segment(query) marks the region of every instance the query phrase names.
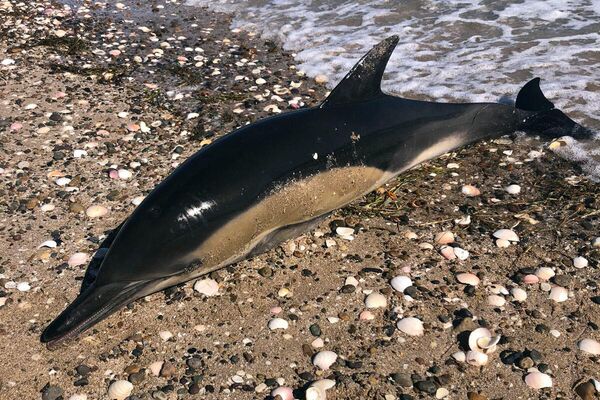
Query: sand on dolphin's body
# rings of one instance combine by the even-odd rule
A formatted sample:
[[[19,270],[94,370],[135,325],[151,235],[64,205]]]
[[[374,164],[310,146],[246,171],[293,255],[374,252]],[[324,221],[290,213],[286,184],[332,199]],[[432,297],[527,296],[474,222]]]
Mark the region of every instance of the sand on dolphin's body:
[[[38,340],[43,328],[76,297],[86,266],[70,256],[79,253],[94,254],[104,236],[130,214],[136,203],[187,157],[219,136],[272,113],[274,104],[281,110],[317,105],[328,89],[298,72],[292,55],[256,35],[230,29],[231,17],[174,4],[122,2],[64,9],[56,3],[0,1],[0,399],[38,399],[61,391],[63,398],[85,393],[88,399],[104,399],[111,381],[133,380],[133,395],[142,398],[264,399],[280,383],[298,389],[321,377],[336,379],[337,385],[328,391],[328,398],[398,398],[403,394],[419,397],[418,389],[400,385],[434,376],[435,385],[449,390],[451,398],[466,399],[468,392],[479,392],[488,399],[538,398],[545,395],[524,385],[525,366],[530,362],[553,377],[547,397],[576,398],[572,388],[581,380],[599,379],[597,358],[577,348],[581,339],[600,340],[599,253],[592,240],[598,236],[599,185],[586,179],[580,168],[557,157],[543,143],[527,138],[494,140],[452,152],[410,171],[338,211],[310,231],[262,255],[210,274],[220,285],[219,295],[206,299],[193,291],[193,282],[160,292],[127,306],[59,350],[50,353]],[[503,336],[487,365],[481,368],[454,361],[451,355],[461,349],[460,334],[481,326]],[[270,205],[276,220],[284,207],[312,215],[324,203],[310,200],[311,187],[302,198],[284,192]],[[436,233],[453,231],[456,246],[469,251],[467,260],[445,260],[434,240]],[[311,359],[316,337],[339,357],[326,373],[315,369]],[[489,306],[489,295],[501,292],[500,285],[509,290],[519,287],[527,291],[527,300],[518,303],[508,294],[503,308]],[[344,195],[369,188],[361,174],[335,177]],[[411,316],[423,321],[424,335],[408,336],[396,330],[398,319]],[[499,229],[514,229],[521,241],[498,249],[492,234]],[[550,267],[557,274],[545,285],[522,282],[540,267]],[[365,311],[366,290],[385,295],[388,308]],[[408,275],[415,286],[404,289],[410,300],[389,285],[396,275]],[[549,299],[548,285],[568,288],[570,297],[560,304]],[[477,274],[481,283],[469,288],[455,279],[462,272]],[[268,322],[274,315],[289,322],[286,330],[269,331]],[[89,217],[84,211],[94,204],[109,210],[105,216]],[[341,225],[355,229],[352,242],[334,232]],[[477,187],[481,195],[467,198],[460,190],[465,184]],[[585,257],[589,265],[578,270],[572,263],[576,256]],[[522,187],[517,195],[504,191],[512,183]],[[155,371],[167,361],[162,378]]]

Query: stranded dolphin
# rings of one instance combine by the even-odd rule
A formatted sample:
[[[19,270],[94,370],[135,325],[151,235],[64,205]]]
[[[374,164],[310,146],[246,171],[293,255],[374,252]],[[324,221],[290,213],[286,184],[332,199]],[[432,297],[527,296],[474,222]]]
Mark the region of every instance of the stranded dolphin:
[[[409,100],[384,94],[379,87],[388,60],[398,41],[395,35],[378,44],[362,58],[319,106],[295,111],[264,119],[230,133],[194,154],[153,190],[103,245],[109,247],[96,275],[88,272],[80,294],[43,332],[41,340],[52,346],[87,329],[128,303],[152,293],[189,280],[262,252],[307,230],[324,216],[371,191],[402,172],[420,163],[477,140],[522,131],[552,137],[565,135],[582,136],[588,132],[552,105],[542,94],[537,78],[526,84],[518,95],[515,105],[484,103],[451,104]]]

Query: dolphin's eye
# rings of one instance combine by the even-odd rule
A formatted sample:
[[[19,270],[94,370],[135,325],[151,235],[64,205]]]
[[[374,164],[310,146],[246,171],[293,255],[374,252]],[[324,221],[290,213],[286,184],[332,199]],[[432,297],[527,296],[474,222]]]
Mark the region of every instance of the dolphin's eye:
[[[153,218],[157,218],[160,216],[161,212],[161,211],[160,207],[156,206],[154,206],[150,208],[149,213],[150,217]]]

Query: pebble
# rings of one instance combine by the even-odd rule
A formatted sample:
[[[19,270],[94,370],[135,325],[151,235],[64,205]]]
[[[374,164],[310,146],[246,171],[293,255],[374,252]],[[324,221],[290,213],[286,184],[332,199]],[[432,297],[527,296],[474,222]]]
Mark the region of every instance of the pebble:
[[[194,285],[194,290],[208,297],[217,296],[219,289],[219,285],[215,280],[211,279],[203,279],[197,281]]]
[[[397,384],[402,387],[409,388],[413,386],[413,382],[411,378],[410,374],[404,373],[394,373],[389,377]]]
[[[20,292],[26,292],[30,290],[31,288],[30,284],[27,282],[19,282],[16,287]]]
[[[63,389],[58,386],[51,385],[47,385],[43,388],[42,393],[42,400],[59,400],[62,398],[63,394]]]
[[[589,381],[583,382],[576,386],[574,390],[576,394],[584,400],[594,400],[595,398],[596,389],[593,382],[591,380]]]
[[[102,217],[108,214],[109,210],[105,207],[100,205],[92,205],[86,209],[86,215],[91,218],[95,218]]]
[[[470,197],[475,197],[480,195],[481,194],[480,190],[476,187],[472,185],[466,185],[462,186],[461,191],[465,196]]]
[[[588,266],[588,260],[585,258],[580,256],[573,259],[573,266],[576,268],[580,269],[584,268]]]
[[[159,334],[160,338],[164,341],[166,342],[167,341],[173,337],[173,334],[169,331],[160,331]]]
[[[521,190],[521,188],[519,185],[515,184],[511,184],[505,188],[505,191],[510,194],[513,195],[519,194]]]

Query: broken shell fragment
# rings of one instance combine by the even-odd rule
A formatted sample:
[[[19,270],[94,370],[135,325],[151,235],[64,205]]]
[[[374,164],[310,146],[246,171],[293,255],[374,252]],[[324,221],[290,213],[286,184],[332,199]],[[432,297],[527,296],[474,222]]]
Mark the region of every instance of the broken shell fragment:
[[[328,370],[336,361],[338,356],[335,352],[331,351],[321,351],[316,354],[313,358],[313,364],[322,370]]]
[[[578,347],[580,350],[593,355],[600,355],[600,342],[597,341],[592,339],[587,338],[582,340],[578,343]]]
[[[488,362],[489,358],[487,354],[476,351],[467,351],[466,358],[466,362],[471,365],[480,366],[486,365]]]
[[[511,242],[519,242],[519,238],[517,234],[513,231],[509,229],[499,229],[493,233],[494,238],[505,240]]]
[[[530,372],[525,378],[525,382],[530,388],[537,389],[548,388],[553,386],[552,378],[548,375],[540,372]]]
[[[493,335],[488,329],[484,328],[477,328],[470,333],[469,338],[469,348],[474,351],[485,353],[489,353],[495,351],[496,346],[499,342],[502,337],[499,335]]]
[[[282,329],[283,330],[288,329],[289,325],[289,323],[285,320],[281,318],[274,318],[269,321],[268,326],[269,329],[272,330]]]
[[[422,321],[417,318],[412,317],[408,317],[402,319],[397,322],[397,328],[404,333],[410,336],[421,336],[424,334],[424,330]]]
[[[272,391],[270,396],[274,399],[279,400],[294,400],[293,389],[289,387],[281,386]]]

